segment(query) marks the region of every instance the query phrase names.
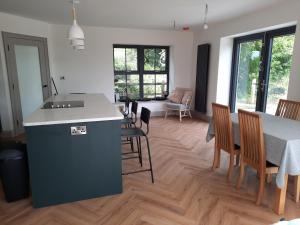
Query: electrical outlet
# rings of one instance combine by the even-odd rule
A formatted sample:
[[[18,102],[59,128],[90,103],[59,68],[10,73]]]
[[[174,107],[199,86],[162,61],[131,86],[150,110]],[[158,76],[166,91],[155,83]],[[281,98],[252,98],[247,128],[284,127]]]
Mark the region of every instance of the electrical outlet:
[[[75,127],[71,127],[71,135],[83,135],[87,134],[87,131],[86,126],[73,126]]]

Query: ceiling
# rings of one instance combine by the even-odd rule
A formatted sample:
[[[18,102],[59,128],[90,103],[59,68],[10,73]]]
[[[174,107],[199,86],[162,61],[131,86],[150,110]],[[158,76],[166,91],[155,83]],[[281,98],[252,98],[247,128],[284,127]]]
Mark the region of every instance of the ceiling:
[[[185,26],[198,27],[203,23],[205,3],[207,2],[209,6],[208,18],[208,22],[211,23],[229,19],[253,12],[254,11],[268,7],[273,4],[285,1],[283,0],[81,0],[78,6],[78,22],[82,25],[113,27],[140,28],[153,29],[172,29],[174,19],[178,28]],[[71,24],[71,5],[68,0],[0,0],[0,11],[40,20],[56,24]]]

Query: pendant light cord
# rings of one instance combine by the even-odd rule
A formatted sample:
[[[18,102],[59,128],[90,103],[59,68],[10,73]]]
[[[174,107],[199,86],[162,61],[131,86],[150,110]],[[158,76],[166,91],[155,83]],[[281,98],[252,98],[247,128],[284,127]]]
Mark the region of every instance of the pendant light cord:
[[[208,6],[208,5],[206,2],[205,11],[204,24],[208,23],[207,22]]]
[[[72,1],[72,6],[73,4],[72,10],[73,20],[77,21],[76,20],[76,14],[74,1]]]

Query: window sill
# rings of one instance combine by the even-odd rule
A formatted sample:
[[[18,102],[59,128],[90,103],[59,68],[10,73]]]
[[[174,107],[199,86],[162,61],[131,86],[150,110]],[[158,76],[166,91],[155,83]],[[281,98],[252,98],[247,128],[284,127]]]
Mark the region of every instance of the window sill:
[[[148,103],[153,104],[158,103],[156,104],[160,103],[163,103],[167,101],[168,101],[168,99],[165,99],[161,100],[137,100],[138,103]],[[122,101],[117,101],[113,104],[119,105],[120,104],[124,104],[124,102]]]
[[[158,99],[154,99],[152,100],[137,100],[137,102],[144,103],[162,103],[168,100],[166,99],[162,99],[156,100]]]
[[[142,102],[163,102],[169,99],[166,98],[162,98],[160,99],[141,99],[135,100],[133,101]],[[125,100],[118,100],[115,102],[125,102]]]

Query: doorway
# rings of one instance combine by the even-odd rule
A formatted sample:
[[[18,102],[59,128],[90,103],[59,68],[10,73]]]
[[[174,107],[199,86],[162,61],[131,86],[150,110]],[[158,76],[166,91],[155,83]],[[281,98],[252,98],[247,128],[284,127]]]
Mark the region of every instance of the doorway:
[[[44,100],[51,96],[51,89],[47,43],[46,38],[37,37],[17,34],[12,33],[2,32],[5,52],[9,85],[10,94],[14,125],[14,131],[16,135],[20,134],[24,132],[23,119],[29,115],[34,111],[42,104]]]
[[[230,102],[231,111],[236,113],[238,109],[243,109],[251,111],[259,111],[271,114],[275,114],[275,113],[279,99],[286,99],[287,97],[290,72],[292,61],[293,51],[295,36],[296,26],[284,28],[270,31],[236,38],[234,40],[233,59],[231,85]]]

